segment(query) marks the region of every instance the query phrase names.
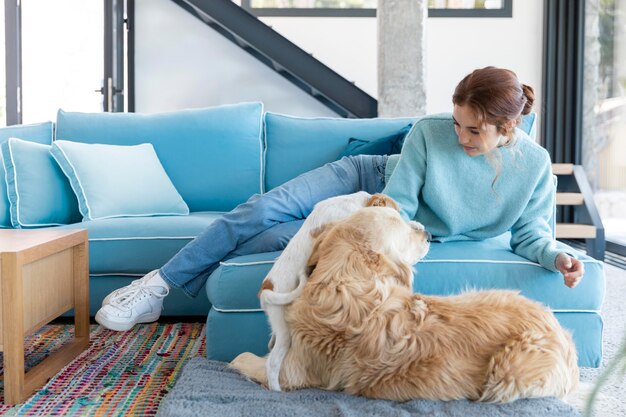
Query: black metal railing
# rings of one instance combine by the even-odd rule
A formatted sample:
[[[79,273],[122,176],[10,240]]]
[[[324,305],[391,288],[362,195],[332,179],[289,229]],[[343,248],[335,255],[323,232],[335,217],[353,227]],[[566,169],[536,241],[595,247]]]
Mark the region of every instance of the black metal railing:
[[[377,117],[377,100],[300,48],[274,30],[230,0],[172,0],[176,3],[287,79],[294,84],[343,117],[358,118]]]

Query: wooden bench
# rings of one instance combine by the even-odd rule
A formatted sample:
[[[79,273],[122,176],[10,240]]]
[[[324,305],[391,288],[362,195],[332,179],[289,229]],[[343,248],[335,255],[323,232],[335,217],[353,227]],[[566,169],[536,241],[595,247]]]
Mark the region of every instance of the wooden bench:
[[[556,239],[582,239],[586,240],[587,254],[599,260],[604,260],[605,242],[604,229],[598,212],[593,199],[593,193],[581,165],[567,164],[552,164],[553,173],[558,178],[556,198],[557,210],[557,220],[555,233]]]

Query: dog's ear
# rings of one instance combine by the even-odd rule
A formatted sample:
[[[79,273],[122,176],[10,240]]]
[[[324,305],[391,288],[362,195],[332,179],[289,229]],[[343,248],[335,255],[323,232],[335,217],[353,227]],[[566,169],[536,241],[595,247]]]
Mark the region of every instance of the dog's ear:
[[[321,243],[324,239],[329,230],[336,224],[331,222],[314,229],[310,231],[311,236],[314,241],[312,251],[310,256],[307,262],[307,267],[310,276],[310,274],[317,264],[319,260],[319,247]]]
[[[380,194],[374,194],[369,200],[365,206],[372,207],[388,207],[400,212],[399,205],[390,197],[384,194],[378,193]]]

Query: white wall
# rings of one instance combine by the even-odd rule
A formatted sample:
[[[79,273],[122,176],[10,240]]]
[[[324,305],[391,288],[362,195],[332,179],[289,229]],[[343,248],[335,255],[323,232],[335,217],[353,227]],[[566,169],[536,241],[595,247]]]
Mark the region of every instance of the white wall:
[[[509,68],[516,72],[522,82],[534,87],[538,98],[541,94],[543,0],[513,0],[513,18],[427,18],[427,113],[450,111],[451,94],[459,80],[471,70],[489,65]],[[376,67],[377,51],[376,18],[343,18],[261,17],[263,21],[302,48],[312,53],[330,67],[373,96],[377,96],[377,74]]]
[[[148,113],[187,108],[204,107],[249,101],[262,101],[266,110],[302,116],[337,116],[337,114],[306,93],[170,0],[135,0],[136,21],[135,28],[135,111]]]
[[[335,114],[328,109],[169,0],[136,0],[136,111],[155,111],[185,107],[194,107],[241,101],[260,100],[265,101],[266,109],[290,114],[316,116]],[[537,97],[541,97],[543,0],[513,0],[513,18],[427,18],[427,112],[431,113],[451,111],[451,94],[459,80],[473,69],[490,65],[505,67],[515,71],[522,82],[534,87]],[[372,96],[377,97],[377,27],[375,18],[262,17],[264,22]]]
[[[457,83],[471,70],[489,65],[508,68],[516,72],[521,82],[532,86],[535,90],[537,97],[541,97],[542,63],[543,0],[513,0],[513,19],[503,18],[436,18],[428,19],[427,36],[427,79],[428,112],[450,111],[451,97]],[[541,103],[537,102],[535,110],[540,108]]]

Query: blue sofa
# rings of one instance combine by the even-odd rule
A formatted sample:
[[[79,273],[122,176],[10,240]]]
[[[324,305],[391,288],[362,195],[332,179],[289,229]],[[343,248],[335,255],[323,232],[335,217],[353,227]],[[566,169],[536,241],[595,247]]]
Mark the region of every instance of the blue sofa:
[[[90,264],[90,310],[94,315],[106,294],[159,267],[219,216],[256,193],[263,193],[302,173],[336,159],[351,138],[371,140],[395,134],[414,120],[407,118],[381,119],[300,118],[263,111],[262,103],[244,103],[235,105],[148,115],[140,114],[80,113],[59,111],[56,122],[0,129],[0,144],[10,136],[50,145],[54,139],[86,143],[133,145],[147,142],[152,143],[164,169],[189,208],[190,214],[181,216],[119,217],[76,222],[59,226],[63,228],[87,228],[89,232]],[[573,332],[581,366],[599,367],[602,353],[602,321],[599,311],[604,297],[604,275],[602,263],[580,254],[586,268],[586,277],[578,287],[570,290],[563,285],[562,277],[512,253],[507,234],[487,241],[434,243],[428,255],[417,267],[415,290],[427,294],[454,294],[466,289],[499,288],[519,289],[522,294],[546,304],[564,326]],[[228,361],[244,350],[261,355],[267,352],[269,328],[256,296],[261,282],[279,254],[279,250],[298,229],[302,222],[292,222],[273,227],[258,238],[266,242],[276,242],[275,252],[249,254],[234,253],[212,273],[200,297],[191,300],[181,290],[174,290],[164,303],[164,315],[207,315],[207,356],[211,359]],[[11,223],[6,194],[0,194],[0,225],[7,227],[20,226]],[[534,127],[534,117],[526,117],[522,128],[532,135]],[[77,204],[71,196],[63,204]],[[4,173],[0,169],[0,182]]]

